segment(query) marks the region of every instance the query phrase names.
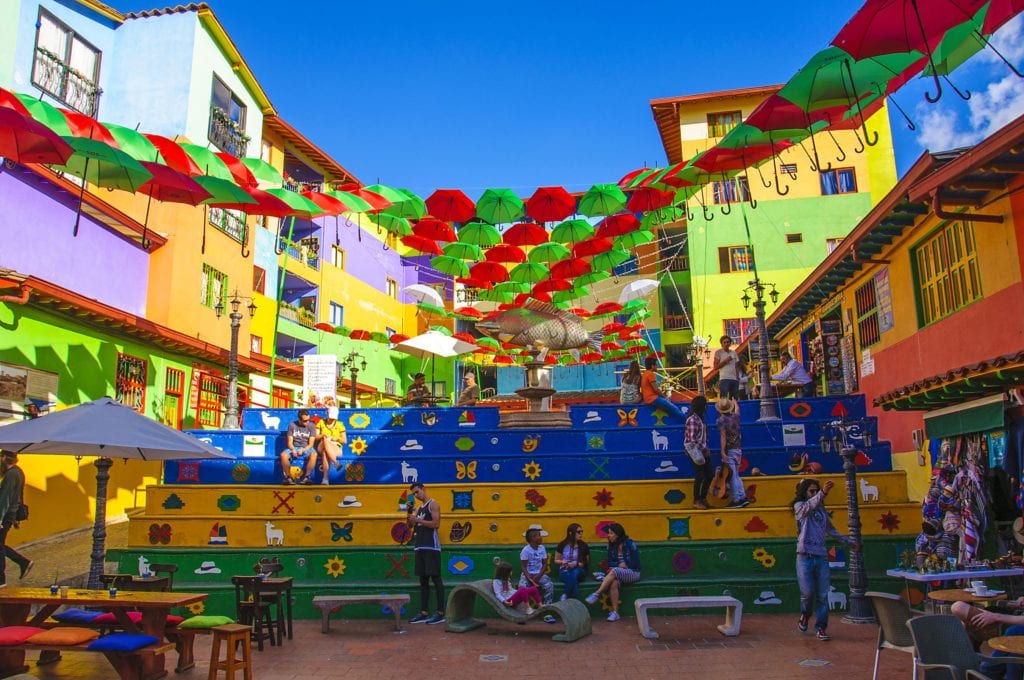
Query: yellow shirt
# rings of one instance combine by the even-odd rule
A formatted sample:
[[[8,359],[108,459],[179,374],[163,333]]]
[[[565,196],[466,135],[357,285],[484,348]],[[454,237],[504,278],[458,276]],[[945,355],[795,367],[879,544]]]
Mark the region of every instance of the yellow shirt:
[[[328,425],[326,419],[322,419],[317,424],[317,435],[324,436],[339,443],[343,443],[346,438],[346,429],[340,420],[335,420],[334,425]]]

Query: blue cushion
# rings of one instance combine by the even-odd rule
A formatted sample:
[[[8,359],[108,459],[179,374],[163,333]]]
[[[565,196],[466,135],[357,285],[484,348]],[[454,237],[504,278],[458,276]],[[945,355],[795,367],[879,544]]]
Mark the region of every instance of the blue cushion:
[[[57,621],[64,623],[89,623],[101,615],[101,612],[92,611],[74,608],[70,608],[60,612],[53,614],[52,618]]]
[[[128,652],[136,650],[154,643],[158,642],[159,638],[147,635],[140,635],[124,633],[115,633],[98,639],[90,644],[87,649],[98,651],[115,651]]]

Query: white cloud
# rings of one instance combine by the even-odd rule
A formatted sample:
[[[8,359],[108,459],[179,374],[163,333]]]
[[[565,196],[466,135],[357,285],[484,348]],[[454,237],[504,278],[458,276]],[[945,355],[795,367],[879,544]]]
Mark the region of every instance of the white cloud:
[[[975,92],[968,104],[970,112],[970,125],[981,137],[986,137],[1009,123],[1024,113],[1024,81],[1011,73],[999,80],[988,84],[984,91]]]
[[[917,143],[923,148],[935,152],[948,150],[975,144],[983,137],[975,130],[959,130],[959,114],[954,110],[921,104],[916,109],[915,113],[918,127]]]
[[[1024,58],[1024,15],[1018,15],[1003,26],[992,36],[991,43],[1010,63],[1019,64]],[[984,61],[1002,65],[1000,58],[990,49],[984,49],[981,53]]]

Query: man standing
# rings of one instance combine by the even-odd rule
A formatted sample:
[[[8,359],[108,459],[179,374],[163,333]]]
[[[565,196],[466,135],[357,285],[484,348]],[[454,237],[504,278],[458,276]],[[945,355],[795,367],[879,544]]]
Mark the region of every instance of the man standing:
[[[299,409],[298,414],[298,419],[289,424],[286,436],[287,448],[279,454],[283,476],[283,483],[287,485],[295,484],[290,473],[292,460],[301,460],[304,455],[306,458],[303,476],[299,483],[306,485],[311,484],[310,476],[317,457],[312,454],[317,438],[317,430],[310,421],[310,416],[307,409]]]
[[[414,381],[407,390],[406,399],[406,406],[429,406],[431,395],[430,389],[425,384],[425,375],[422,373],[418,373],[413,376]]]
[[[829,608],[830,574],[825,537],[830,536],[846,544],[856,551],[861,547],[850,539],[841,535],[834,527],[824,505],[825,496],[833,487],[833,481],[826,481],[823,486],[814,478],[806,478],[798,484],[793,504],[793,512],[797,522],[798,533],[797,550],[797,576],[801,597],[800,602],[801,614],[797,626],[802,633],[807,631],[813,603],[815,607],[815,626],[817,638],[823,642],[831,639],[827,632]]]
[[[416,500],[420,502],[418,509],[414,507],[414,501],[410,500],[407,505],[407,521],[413,532],[413,540],[415,559],[414,573],[419,577],[421,608],[419,614],[411,619],[410,623],[438,624],[445,622],[445,600],[444,585],[441,578],[441,551],[438,530],[440,523],[440,512],[438,503],[427,495],[423,484],[417,482],[409,486]],[[437,608],[435,613],[431,615],[428,607],[430,591],[430,581],[433,582],[436,596]]]
[[[0,545],[3,549],[3,555],[0,559],[0,587],[6,586],[6,557],[11,559],[20,566],[20,578],[24,577],[33,566],[33,562],[7,545],[7,537],[11,528],[18,526],[18,511],[23,502],[23,493],[25,481],[24,473],[17,464],[18,458],[14,451],[4,450],[0,453],[0,473],[4,474],[0,485],[0,520],[2,524],[0,528]]]
[[[784,367],[782,371],[775,375],[771,376],[772,380],[782,383],[797,385],[799,389],[800,396],[807,398],[814,396],[814,382],[812,377],[807,371],[802,364],[794,359],[788,351],[783,351],[779,356]]]
[[[456,406],[475,406],[479,398],[479,388],[477,385],[475,376],[472,371],[467,371],[464,377],[465,387],[460,394],[456,402]]]
[[[655,368],[657,364],[657,357],[649,356],[644,361],[645,369],[640,382],[641,397],[644,403],[656,408],[660,408],[675,415],[681,420],[685,420],[685,416],[678,406],[676,406],[658,386]]]
[[[742,461],[742,445],[740,417],[738,403],[734,400],[726,398],[720,398],[716,403],[716,409],[718,416],[716,424],[720,434],[720,453],[723,464],[729,468],[730,474],[730,492],[732,500],[727,507],[732,508],[741,508],[751,504],[746,495],[744,486],[740,476],[740,465]]]
[[[720,339],[721,349],[715,351],[713,369],[718,371],[719,379],[719,396],[734,399],[738,397],[739,375],[739,358],[736,352],[731,349],[732,339],[730,335],[723,335]]]

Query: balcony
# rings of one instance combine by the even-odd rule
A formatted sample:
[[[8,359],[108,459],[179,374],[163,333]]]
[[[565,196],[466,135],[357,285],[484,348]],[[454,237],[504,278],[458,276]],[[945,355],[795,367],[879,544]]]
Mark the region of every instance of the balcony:
[[[32,82],[37,86],[65,104],[72,109],[90,116],[96,116],[99,96],[103,92],[94,81],[74,69],[54,53],[42,47],[36,47],[36,51],[32,74]]]
[[[282,302],[279,307],[279,314],[281,318],[287,319],[295,322],[307,328],[313,329],[317,323],[315,313],[305,308]]]
[[[690,270],[688,256],[684,255],[677,255],[666,263],[666,270],[672,272],[681,272]]]
[[[208,212],[208,222],[217,229],[242,244],[246,243],[247,237],[247,227],[246,222],[242,214],[236,211],[222,209],[222,208],[211,207]]]
[[[665,314],[663,317],[663,321],[662,326],[665,331],[688,330],[692,330],[692,324],[690,320],[686,315],[672,314]]]
[[[221,150],[240,158],[246,156],[248,144],[251,138],[244,133],[243,124],[235,121],[231,118],[227,111],[217,106],[212,106],[210,116],[210,124],[207,138]]]
[[[319,271],[320,265],[318,247],[313,247],[309,244],[303,243],[292,243],[285,241],[287,255],[313,269]]]

